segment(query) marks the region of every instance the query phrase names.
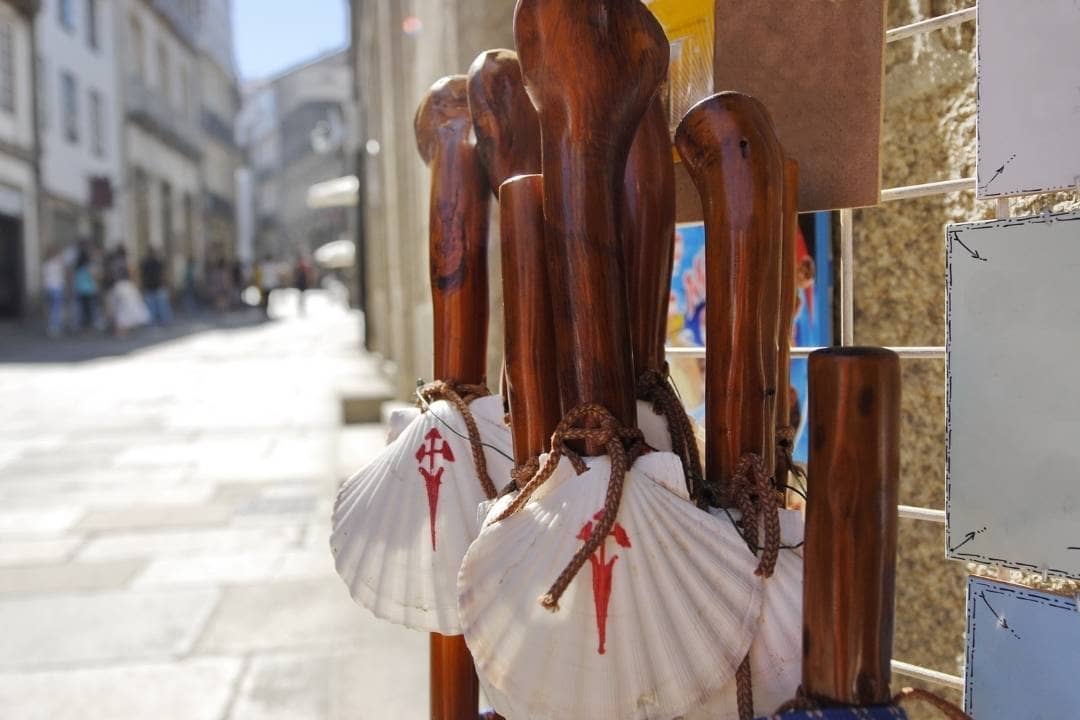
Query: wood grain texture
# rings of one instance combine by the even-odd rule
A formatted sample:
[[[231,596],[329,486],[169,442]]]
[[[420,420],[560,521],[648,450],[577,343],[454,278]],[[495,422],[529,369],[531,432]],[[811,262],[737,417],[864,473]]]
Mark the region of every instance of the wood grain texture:
[[[810,696],[822,701],[850,705],[868,705],[888,702],[894,609],[899,468],[900,388],[900,364],[898,355],[882,348],[833,348],[812,353],[809,362],[809,407],[810,443],[805,547],[803,688]]]
[[[462,636],[446,636],[431,632],[430,637],[430,716],[432,720],[472,720],[479,716],[479,682],[475,672],[471,655]]]
[[[480,384],[485,383],[488,318],[487,240],[490,196],[486,177],[480,162],[473,136],[464,74],[440,79],[429,89],[417,111],[414,124],[419,153],[431,169],[429,236],[430,268],[434,324],[434,375],[441,380]]]
[[[627,427],[635,424],[634,382],[625,278],[618,227],[618,216],[627,156],[637,128],[666,73],[669,56],[668,42],[654,16],[637,0],[519,0],[515,15],[515,37],[527,90],[537,109],[541,124],[545,214],[549,244],[548,263],[556,331],[559,342],[559,384],[564,411],[586,402],[602,404]]]
[[[500,217],[505,327],[505,364],[515,463],[519,466],[549,449],[550,438],[562,416],[557,389],[556,349],[547,274],[543,211],[543,181],[541,175],[524,175],[506,181],[500,190]]]
[[[676,145],[701,197],[705,215],[707,323],[706,408],[708,437],[706,471],[708,485],[720,493],[722,503],[740,457],[749,453],[760,455],[770,475],[775,466],[775,422],[782,229],[783,153],[764,108],[754,98],[738,93],[720,93],[700,102],[688,113],[676,131]]]
[[[485,169],[492,191],[497,197],[502,184],[514,176],[539,173],[541,168],[539,124],[535,109],[525,90],[517,53],[506,48],[483,51],[474,61],[469,70],[467,83],[468,101],[480,160]]]
[[[631,147],[626,166],[621,218],[621,231],[626,268],[628,298],[636,376],[647,370],[660,371],[664,367],[668,304],[670,300],[675,224],[674,162],[666,112],[662,98],[657,94],[642,120]]]
[[[784,168],[783,213],[783,242],[781,256],[781,275],[778,341],[778,372],[776,418],[776,428],[778,433],[776,461],[776,477],[779,485],[787,485],[790,469],[788,462],[790,453],[783,448],[779,433],[791,430],[791,358],[792,332],[797,304],[796,271],[797,242],[799,229],[797,201],[798,197],[799,169],[797,161],[787,157]]]
[[[799,210],[810,211],[877,205],[880,197],[880,151],[884,50],[885,4],[883,0],[830,0],[826,2],[792,2],[788,0],[716,0],[714,87],[717,91],[736,90],[753,95],[769,108],[785,151],[802,163]]]

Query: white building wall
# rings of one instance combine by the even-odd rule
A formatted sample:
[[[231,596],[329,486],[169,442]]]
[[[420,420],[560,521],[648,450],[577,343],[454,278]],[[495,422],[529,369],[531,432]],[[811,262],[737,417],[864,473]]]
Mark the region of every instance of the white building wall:
[[[114,192],[114,209],[100,213],[105,225],[105,239],[108,244],[119,242],[123,233],[118,205],[123,199],[122,175],[123,159],[122,127],[123,111],[118,90],[117,27],[114,18],[117,0],[96,0],[97,48],[90,45],[88,2],[73,2],[74,28],[69,30],[60,23],[58,2],[43,2],[35,21],[38,62],[42,185],[45,192],[77,205],[89,205],[89,179],[93,176],[105,176],[110,179]],[[78,140],[72,142],[65,135],[61,76],[67,71],[76,79]],[[94,152],[90,92],[95,91],[101,96],[103,146],[101,155]]]
[[[14,112],[0,109],[0,142],[12,148],[12,152],[0,152],[0,212],[22,219],[21,251],[23,258],[22,280],[24,299],[24,310],[37,304],[41,291],[41,253],[37,207],[36,179],[32,160],[34,145],[33,68],[31,44],[32,27],[29,20],[5,3],[0,3],[0,21],[11,24],[14,55]]]

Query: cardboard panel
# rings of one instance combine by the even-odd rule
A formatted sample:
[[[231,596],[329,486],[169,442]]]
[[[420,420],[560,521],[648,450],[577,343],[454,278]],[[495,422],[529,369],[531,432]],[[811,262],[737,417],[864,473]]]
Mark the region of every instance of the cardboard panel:
[[[1075,287],[1080,265],[1080,212],[948,226],[948,310],[947,553],[952,559],[980,561],[1080,578],[1080,441],[1080,389],[1076,369],[1080,351],[1080,296]]]
[[[967,609],[965,707],[966,713],[979,720],[1017,720],[1021,718],[1074,718],[1080,705],[1080,685],[1077,681],[1077,670],[1080,666],[1080,613],[1074,600],[986,579],[970,578],[968,586]]]
[[[882,85],[885,13],[883,0],[821,0],[814,2],[783,0],[716,0],[715,91],[734,90],[754,95],[768,106],[785,151],[800,162],[800,212],[875,205],[880,201],[880,152]]]
[[[1041,0],[1035,3],[1022,3],[1011,0],[985,0],[978,5],[978,196],[984,198],[1067,189],[1080,185],[1080,82],[1076,79],[1080,62],[1080,4],[1074,0]]]

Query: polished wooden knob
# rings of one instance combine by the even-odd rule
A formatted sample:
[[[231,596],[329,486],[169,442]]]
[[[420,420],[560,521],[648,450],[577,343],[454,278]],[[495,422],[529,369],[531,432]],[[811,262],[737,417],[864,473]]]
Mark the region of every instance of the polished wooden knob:
[[[557,389],[556,350],[547,275],[543,209],[543,177],[534,174],[515,177],[503,184],[499,194],[505,331],[505,363],[515,461],[519,466],[546,451],[561,414]]]
[[[555,325],[559,346],[559,384],[564,410],[588,402],[602,404],[625,425],[636,424],[633,369],[625,276],[618,227],[618,216],[627,156],[638,126],[665,75],[671,50],[657,19],[637,0],[519,0],[515,14],[515,37],[526,87],[540,116],[545,213],[548,236],[548,263]]]
[[[434,374],[437,379],[479,384],[485,383],[488,310],[487,244],[490,194],[473,137],[466,90],[466,76],[458,75],[438,80],[424,96],[415,117],[415,133],[420,154],[431,170],[429,234],[430,273],[434,323]]]
[[[493,192],[497,196],[503,183],[514,176],[540,172],[540,130],[536,111],[525,90],[517,53],[506,48],[483,51],[474,61],[468,72],[467,91],[478,152]]]
[[[775,414],[778,370],[777,363],[782,244],[783,154],[768,114],[758,101],[741,93],[724,92],[701,101],[688,112],[677,129],[675,143],[703,201],[706,241],[707,328],[706,407],[708,437],[706,471],[708,485],[719,493],[720,502],[726,504],[728,487],[740,458],[747,454],[758,454],[770,476],[775,466]]]
[[[868,705],[889,702],[890,661],[892,652],[896,554],[901,383],[899,356],[885,349],[852,347],[821,350],[811,354],[809,362],[809,402],[810,444],[804,566],[804,608],[803,688],[812,698],[829,703]]]

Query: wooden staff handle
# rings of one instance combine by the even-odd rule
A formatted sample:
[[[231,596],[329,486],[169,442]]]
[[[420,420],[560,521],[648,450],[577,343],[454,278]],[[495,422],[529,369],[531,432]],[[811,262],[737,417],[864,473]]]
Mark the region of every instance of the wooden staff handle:
[[[783,216],[783,242],[781,258],[781,284],[778,338],[778,369],[776,427],[778,433],[789,430],[791,411],[790,385],[792,332],[797,303],[796,270],[798,227],[798,162],[791,158],[786,158],[784,166]],[[786,485],[789,478],[788,454],[778,444],[776,458],[776,478],[779,485]]]
[[[809,404],[810,442],[804,571],[804,607],[803,688],[811,697],[825,702],[852,705],[882,704],[889,701],[890,660],[892,651],[896,553],[901,382],[899,356],[882,348],[832,348],[811,353],[809,364]]]
[[[547,275],[543,210],[543,178],[536,174],[515,177],[504,183],[500,190],[500,217],[505,329],[505,363],[515,462],[520,465],[546,451],[561,414],[557,389],[556,350]]]
[[[700,102],[686,114],[676,133],[675,143],[702,198],[706,231],[707,363],[706,367],[707,465],[708,484],[720,492],[720,502],[728,504],[727,491],[740,457],[751,452],[760,456],[769,474],[775,466],[775,410],[777,375],[777,336],[779,316],[783,154],[768,116],[758,101],[740,93],[720,93]]]
[[[432,170],[430,202],[429,248],[434,332],[434,374],[437,379],[475,384],[485,383],[488,317],[487,239],[490,195],[472,136],[472,124],[468,109],[465,75],[442,78],[431,87],[421,102],[415,118],[415,131],[420,154]]]
[[[618,215],[627,155],[637,129],[666,72],[670,50],[661,26],[639,0],[519,0],[515,14],[515,36],[526,87],[537,108],[541,124],[545,214],[549,243],[548,264],[556,333],[560,343],[558,368],[563,411],[587,402],[602,404],[624,425],[636,425],[635,388],[625,281],[618,229]]]
[[[507,49],[494,49],[483,52],[475,59],[468,72],[467,90],[477,149],[492,191],[497,198],[503,183],[515,176],[541,172],[539,123],[535,109],[525,90],[517,53]]]
[[[625,172],[621,224],[621,231],[626,268],[629,309],[632,325],[632,345],[637,378],[646,370],[659,371],[664,367],[668,304],[670,299],[675,226],[674,164],[666,110],[661,96],[657,94],[642,120],[631,147]]]
[[[429,244],[434,333],[434,374],[437,379],[474,384],[485,383],[488,310],[487,243],[490,194],[472,135],[472,124],[468,109],[465,75],[442,78],[430,88],[418,108],[414,125],[419,152],[431,169]],[[478,716],[479,686],[472,659],[462,636],[445,636],[434,632],[430,636],[430,707],[432,720],[459,720]]]

